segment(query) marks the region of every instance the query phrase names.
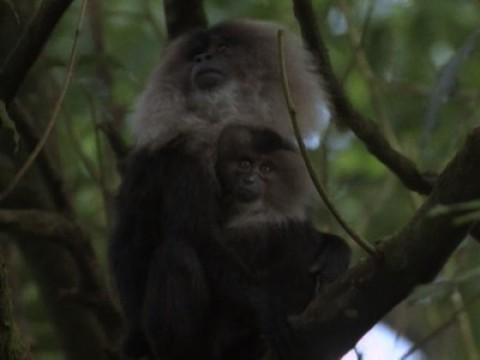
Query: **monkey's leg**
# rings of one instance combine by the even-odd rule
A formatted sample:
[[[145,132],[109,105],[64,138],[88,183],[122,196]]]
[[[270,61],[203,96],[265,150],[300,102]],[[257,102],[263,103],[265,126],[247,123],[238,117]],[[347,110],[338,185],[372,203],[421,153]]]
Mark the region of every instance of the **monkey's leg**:
[[[129,357],[138,358],[149,353],[149,347],[142,326],[142,313],[148,269],[151,255],[154,249],[154,239],[155,229],[158,225],[158,212],[155,207],[159,202],[154,184],[151,179],[150,164],[151,158],[144,152],[138,152],[132,154],[125,172],[123,180],[116,199],[116,214],[109,246],[109,254],[112,276],[117,288],[118,296],[126,319],[126,334],[123,345],[124,351]]]
[[[140,314],[142,310],[145,287],[145,280],[147,273],[146,261],[140,259],[146,259],[140,254],[136,254],[134,249],[129,246],[131,244],[120,242],[116,243],[111,252],[112,271],[116,281],[119,298],[124,312],[126,324],[126,334],[123,340],[123,350],[128,357],[139,358],[149,353],[149,347],[144,333],[142,327]]]
[[[202,359],[207,360],[209,356],[205,356],[206,338],[206,333],[210,324],[207,317],[209,313],[209,290],[204,276],[203,267],[193,249],[187,244],[181,241],[172,241],[158,248],[153,255],[148,280],[146,297],[144,307],[144,327],[153,353],[160,359],[177,360]]]

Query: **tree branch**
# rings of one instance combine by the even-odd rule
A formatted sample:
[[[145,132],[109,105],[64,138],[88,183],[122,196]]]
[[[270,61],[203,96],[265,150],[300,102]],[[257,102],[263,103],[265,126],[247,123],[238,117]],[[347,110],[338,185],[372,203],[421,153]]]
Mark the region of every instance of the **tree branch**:
[[[108,114],[102,113],[101,121],[96,121],[97,128],[103,132],[117,160],[117,167],[121,168],[129,150],[128,146],[122,137],[120,129],[120,125],[126,114],[126,109],[121,105],[116,102],[113,96],[113,89],[114,79],[107,61],[107,54],[105,45],[104,20],[105,22],[104,11],[104,3],[100,0],[90,0],[88,4],[90,30],[96,57],[96,77],[100,82],[106,94],[105,106]],[[97,143],[97,147],[102,145]]]
[[[428,282],[437,274],[448,258],[467,234],[472,224],[454,225],[454,221],[461,213],[452,211],[440,216],[431,216],[432,209],[439,205],[450,205],[480,198],[480,168],[477,163],[480,156],[480,128],[476,128],[469,137],[464,147],[450,163],[439,178],[430,196],[406,226],[397,234],[380,246],[384,254],[384,259],[370,258],[353,267],[343,278],[329,287],[311,303],[302,316],[293,321],[298,328],[306,358],[314,358],[320,354],[322,359],[336,359],[352,347],[359,338],[397,304],[409,295],[415,286]]]
[[[31,359],[23,350],[23,347],[20,341],[17,328],[14,322],[12,311],[12,306],[10,296],[10,291],[8,286],[6,265],[1,246],[0,247],[0,358],[6,360],[12,360]]]
[[[41,173],[57,209],[66,213],[67,214],[72,214],[73,210],[69,199],[65,190],[63,180],[52,162],[47,149],[43,148],[38,157],[37,164]],[[10,107],[9,113],[24,141],[29,151],[33,151],[35,147],[40,141],[40,137],[32,125],[34,120],[29,112],[18,101],[14,101]]]
[[[22,35],[20,40],[12,50],[6,57],[4,63],[0,64],[0,98],[8,105],[12,99],[13,99],[32,65],[38,59],[39,55],[56,25],[73,0],[45,0],[29,27]]]
[[[406,187],[421,194],[428,194],[432,189],[432,184],[424,177],[420,173],[412,161],[391,147],[374,121],[364,118],[361,114],[356,111],[348,100],[333,71],[328,54],[315,19],[314,11],[310,0],[293,0],[295,15],[300,25],[303,37],[307,45],[313,54],[317,63],[318,70],[325,80],[328,94],[330,94],[335,113],[341,123],[347,126],[355,133],[358,138],[364,142],[368,149],[373,155],[393,172],[394,172]]]
[[[68,297],[75,293],[78,298],[90,299],[82,302],[92,305],[107,335],[114,339],[118,336],[121,320],[119,311],[113,303],[110,296],[105,289],[105,285],[91,243],[78,225],[55,213],[39,210],[0,210],[0,225],[3,230],[32,239],[44,239],[58,244],[66,248],[74,259],[81,277],[79,289],[69,289],[63,294]]]
[[[168,37],[171,40],[186,32],[199,27],[203,28],[207,26],[207,21],[203,6],[203,0],[164,0],[164,8],[167,25]]]

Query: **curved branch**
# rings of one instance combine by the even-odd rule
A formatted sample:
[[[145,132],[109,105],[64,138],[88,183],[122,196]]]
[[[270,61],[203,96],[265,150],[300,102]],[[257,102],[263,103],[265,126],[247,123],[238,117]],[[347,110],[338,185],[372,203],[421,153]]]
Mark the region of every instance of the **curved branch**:
[[[39,153],[37,163],[56,207],[59,211],[63,211],[67,214],[73,214],[72,206],[65,190],[63,179],[56,169],[48,152],[44,150]],[[32,115],[19,101],[14,101],[10,107],[9,114],[15,123],[17,128],[29,151],[33,151],[36,145],[41,140],[39,135],[32,125],[34,122]]]
[[[3,252],[0,246],[0,335],[0,358],[6,360],[12,360],[31,359],[24,351],[18,335],[18,330],[13,318],[12,304],[11,302],[9,286],[7,276],[7,271]]]
[[[317,66],[319,71],[325,80],[327,88],[333,102],[334,110],[342,125],[346,125],[355,133],[358,138],[364,142],[368,149],[373,155],[393,172],[394,172],[406,187],[421,194],[428,194],[432,189],[432,185],[430,181],[421,175],[416,166],[412,161],[391,147],[374,121],[364,118],[361,114],[356,111],[348,100],[333,71],[328,54],[315,19],[314,11],[310,0],[293,0],[295,15],[300,25],[303,37],[307,45],[313,54],[317,62]]]
[[[73,291],[69,289],[64,293],[65,297],[80,299],[86,304],[90,305],[96,313],[106,333],[114,339],[118,336],[121,320],[119,311],[113,303],[106,289],[101,272],[100,265],[96,263],[94,251],[90,242],[80,227],[73,222],[58,214],[40,210],[0,210],[0,225],[2,230],[31,239],[45,240],[59,244],[69,250],[70,255],[74,258],[81,277],[80,288]]]
[[[346,233],[351,237],[354,242],[370,255],[374,256],[378,255],[374,247],[370,244],[366,242],[347,224],[328,197],[323,185],[316,175],[313,165],[310,160],[305,146],[303,142],[301,133],[296,118],[296,108],[290,93],[287,74],[283,43],[283,31],[279,29],[278,34],[279,61],[281,66],[282,83],[283,91],[294,133],[300,152],[305,164],[311,180],[316,190],[329,212]]]
[[[323,359],[336,359],[352,347],[359,338],[397,304],[408,296],[415,286],[428,282],[437,274],[450,255],[466,236],[472,224],[455,225],[454,221],[461,213],[452,211],[440,216],[432,216],[432,209],[439,205],[450,205],[480,198],[480,168],[477,163],[480,158],[480,127],[473,131],[463,148],[449,164],[439,178],[430,196],[406,226],[398,233],[379,247],[384,254],[383,259],[369,258],[354,267],[341,279],[328,288],[310,304],[302,316],[294,320],[294,325],[298,327],[306,354],[305,358],[310,359],[321,354]]]

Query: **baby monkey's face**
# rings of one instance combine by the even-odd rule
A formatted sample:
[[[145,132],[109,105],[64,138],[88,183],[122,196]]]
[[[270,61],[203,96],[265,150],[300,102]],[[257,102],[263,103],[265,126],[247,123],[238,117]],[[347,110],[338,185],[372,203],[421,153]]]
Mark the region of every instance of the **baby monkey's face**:
[[[268,192],[271,188],[270,184],[274,181],[277,176],[277,168],[273,159],[267,156],[263,156],[256,154],[247,153],[243,154],[239,154],[239,158],[230,160],[227,164],[224,172],[225,184],[228,188],[228,191],[235,201],[246,203],[258,201],[266,198]]]

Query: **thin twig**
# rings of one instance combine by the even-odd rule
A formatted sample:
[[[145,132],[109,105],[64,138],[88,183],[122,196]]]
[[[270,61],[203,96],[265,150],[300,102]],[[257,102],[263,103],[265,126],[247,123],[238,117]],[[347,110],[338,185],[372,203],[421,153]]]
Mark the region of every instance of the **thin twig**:
[[[73,213],[72,205],[66,192],[63,180],[55,166],[48,151],[43,151],[38,155],[37,164],[57,209],[59,211],[69,214]],[[25,105],[17,98],[10,105],[9,113],[14,121],[23,141],[25,142],[27,151],[33,151],[36,145],[39,141],[40,137],[33,125],[35,121],[33,115]]]
[[[309,158],[304,144],[302,138],[298,124],[296,120],[296,112],[294,103],[289,90],[289,86],[287,74],[283,43],[283,30],[278,30],[278,44],[281,69],[283,90],[294,132],[300,151],[308,171],[310,177],[318,193],[329,211],[339,224],[356,243],[370,255],[377,255],[376,249],[371,245],[359,237],[347,224],[342,218],[326,194],[322,184],[316,175],[312,164]]]
[[[24,164],[20,169],[6,188],[0,195],[0,201],[4,200],[14,189],[33,164],[37,157],[44,147],[55,124],[73,75],[73,71],[77,52],[77,45],[80,32],[83,21],[88,0],[83,0],[73,42],[67,69],[67,73],[62,88],[60,95],[55,104],[53,112],[42,137]]]
[[[355,66],[357,62],[357,56],[358,58],[357,52],[364,47],[365,43],[366,36],[371,22],[372,15],[376,5],[376,1],[370,0],[369,3],[366,16],[361,29],[359,33],[358,39],[358,43],[353,49],[353,55],[350,60],[340,80],[342,87],[346,82],[348,78]]]

